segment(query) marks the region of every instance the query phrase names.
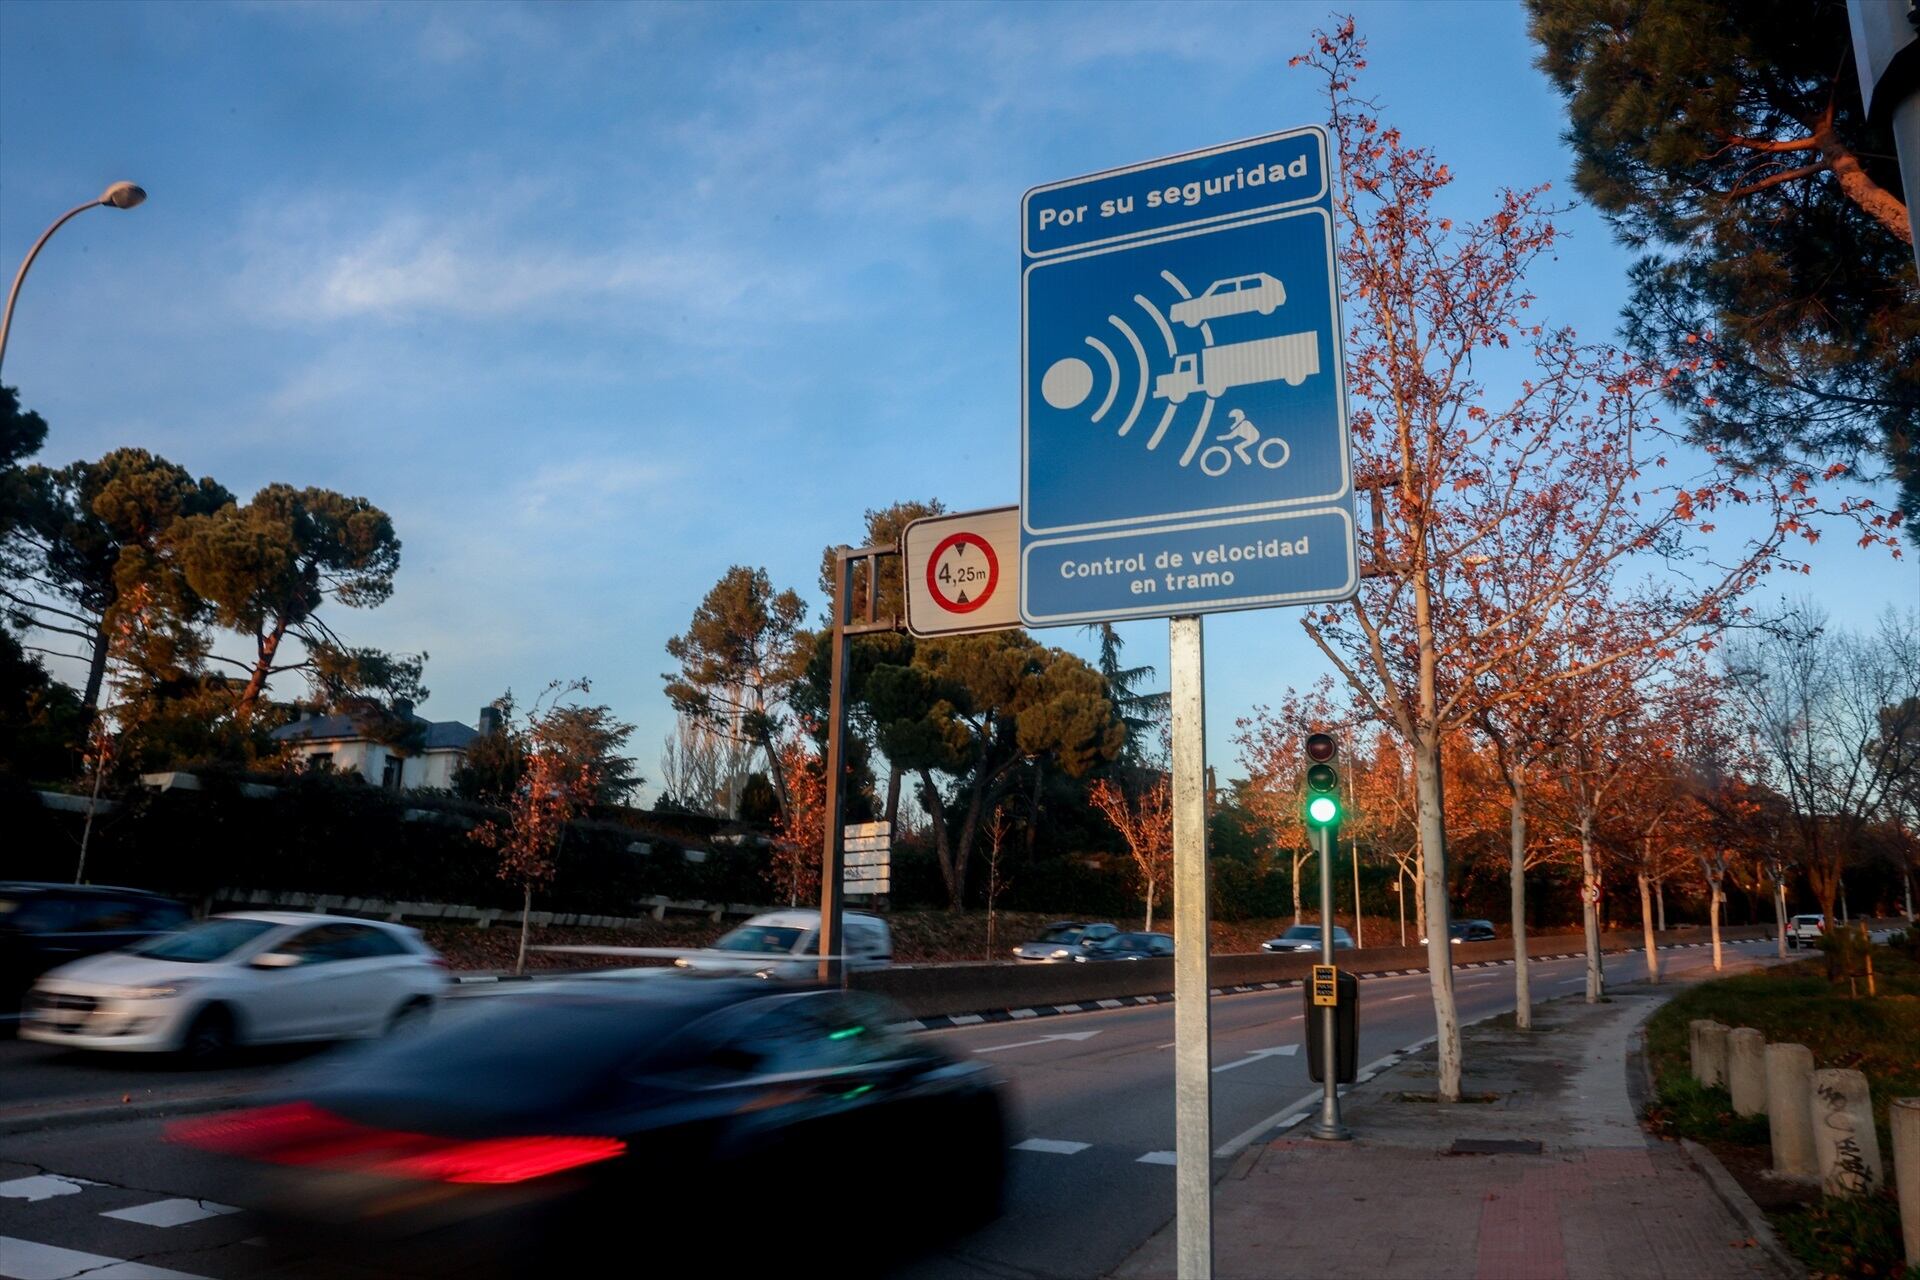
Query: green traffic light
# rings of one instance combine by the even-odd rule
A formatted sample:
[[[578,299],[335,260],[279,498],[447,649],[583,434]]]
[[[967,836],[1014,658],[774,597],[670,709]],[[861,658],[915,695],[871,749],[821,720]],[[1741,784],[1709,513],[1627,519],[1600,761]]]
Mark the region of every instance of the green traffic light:
[[[1314,824],[1322,826],[1329,825],[1339,818],[1339,804],[1333,797],[1324,795],[1312,797],[1307,808],[1308,817]]]

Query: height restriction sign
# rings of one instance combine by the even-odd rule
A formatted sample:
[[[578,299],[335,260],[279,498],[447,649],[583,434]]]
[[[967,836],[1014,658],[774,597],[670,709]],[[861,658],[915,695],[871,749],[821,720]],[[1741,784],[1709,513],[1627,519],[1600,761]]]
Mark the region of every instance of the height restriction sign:
[[[902,558],[905,579],[908,630],[917,637],[984,632],[1018,626],[1019,508],[1007,507],[956,515],[925,518],[911,523],[904,532]]]

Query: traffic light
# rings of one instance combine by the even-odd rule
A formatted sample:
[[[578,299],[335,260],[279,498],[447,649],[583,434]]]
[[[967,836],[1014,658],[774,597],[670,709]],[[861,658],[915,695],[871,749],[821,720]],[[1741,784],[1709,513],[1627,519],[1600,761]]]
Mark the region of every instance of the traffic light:
[[[1306,773],[1308,797],[1306,812],[1309,823],[1317,828],[1331,826],[1339,820],[1341,811],[1338,795],[1339,779],[1338,772],[1332,763],[1337,753],[1337,746],[1333,737],[1324,733],[1314,733],[1305,740],[1305,752],[1311,763]]]

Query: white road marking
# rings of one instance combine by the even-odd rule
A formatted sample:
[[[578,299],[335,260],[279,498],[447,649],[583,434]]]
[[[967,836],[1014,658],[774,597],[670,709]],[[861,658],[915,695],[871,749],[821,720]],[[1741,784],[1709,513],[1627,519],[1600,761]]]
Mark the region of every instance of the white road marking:
[[[1382,1003],[1390,1003],[1397,1002],[1419,998],[1422,993],[1415,992],[1405,995],[1389,998]]]
[[[1290,1044],[1255,1051],[1242,1059],[1213,1068],[1214,1074],[1236,1069],[1275,1056],[1290,1056],[1298,1052],[1299,1044]]]
[[[1013,1150],[1063,1155],[1072,1155],[1088,1149],[1091,1144],[1079,1142],[1033,1138],[1013,1145]]]
[[[83,1274],[89,1280],[205,1280],[198,1276],[141,1263],[45,1245],[0,1235],[0,1276],[12,1280],[70,1280]]]
[[[1137,1158],[1136,1163],[1173,1166],[1177,1164],[1177,1153],[1173,1151],[1153,1151],[1145,1154]]]
[[[982,1016],[975,1014],[966,1014],[951,1016],[951,1023],[956,1026],[967,1026],[981,1024],[987,1020]]]
[[[1101,1033],[1098,1029],[1086,1031],[1051,1034],[1028,1040],[975,1049],[973,1053],[980,1054],[992,1053],[1058,1041],[1083,1042]]]
[[[183,1198],[173,1198],[102,1213],[100,1216],[161,1228],[167,1228],[238,1212],[235,1207],[205,1201]]]
[[[0,1182],[0,1197],[26,1200],[30,1202],[77,1193],[85,1187],[101,1184],[59,1175],[38,1175]]]

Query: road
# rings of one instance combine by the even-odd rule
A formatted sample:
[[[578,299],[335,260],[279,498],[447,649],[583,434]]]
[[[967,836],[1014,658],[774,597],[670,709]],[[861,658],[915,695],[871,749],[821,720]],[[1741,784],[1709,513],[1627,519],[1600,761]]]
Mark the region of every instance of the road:
[[[895,1269],[909,1280],[1103,1276],[1172,1217],[1172,1008],[1152,1005],[1013,1023],[993,1023],[923,1033],[953,1054],[992,1062],[1006,1075],[1016,1107],[1007,1212],[982,1230]],[[251,1216],[210,1200],[217,1176],[193,1155],[160,1142],[160,1119],[97,1122],[0,1137],[0,1276],[10,1280],[62,1280],[83,1272],[100,1280],[179,1276],[231,1280],[342,1275],[259,1235]],[[1213,1003],[1215,1168],[1222,1174],[1235,1154],[1314,1096],[1303,1055],[1301,993],[1295,989],[1219,997]],[[302,1066],[286,1056],[208,1076],[186,1076],[131,1064],[77,1060],[36,1045],[0,1042],[0,1104],[68,1105],[76,1101],[268,1087]],[[1364,1064],[1433,1035],[1426,975],[1361,979],[1361,1059]],[[1511,1008],[1512,969],[1500,966],[1456,971],[1456,989],[1463,1021],[1496,1015]],[[1580,960],[1537,961],[1532,972],[1537,1001],[1575,994],[1583,983]],[[1608,956],[1609,980],[1628,981],[1644,973],[1638,953]],[[1709,950],[1665,952],[1670,970],[1696,969],[1711,962]],[[1738,946],[1762,954],[1767,943]]]

